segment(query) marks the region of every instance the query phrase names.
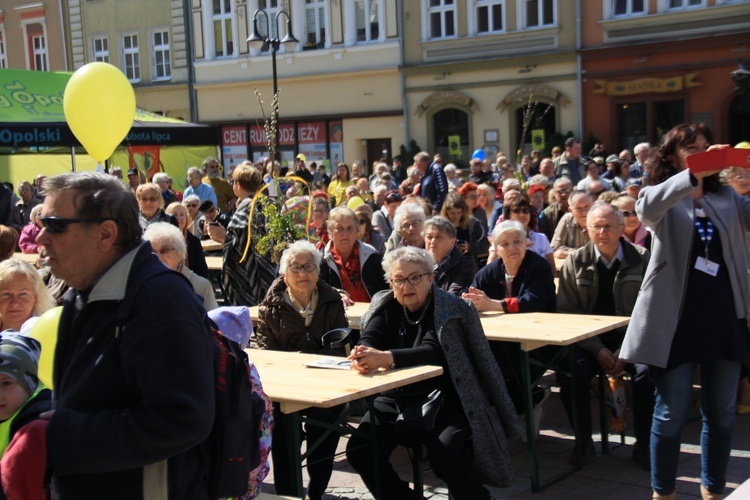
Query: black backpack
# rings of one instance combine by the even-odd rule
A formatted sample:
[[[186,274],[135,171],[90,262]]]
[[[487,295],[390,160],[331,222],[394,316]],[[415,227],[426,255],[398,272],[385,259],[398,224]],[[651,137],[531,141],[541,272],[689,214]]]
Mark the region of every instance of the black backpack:
[[[260,464],[260,426],[265,408],[264,400],[253,392],[248,356],[239,344],[223,335],[213,321],[206,315],[203,320],[206,332],[213,340],[215,402],[215,419],[210,435],[201,446],[206,463],[208,491],[210,498],[240,497],[247,492],[250,473]],[[116,314],[116,340],[119,341],[119,333],[126,325],[136,293],[126,294],[126,300],[121,301]],[[164,266],[163,270],[145,277],[142,273],[134,272],[127,286],[136,291],[149,279],[160,274],[173,272]]]

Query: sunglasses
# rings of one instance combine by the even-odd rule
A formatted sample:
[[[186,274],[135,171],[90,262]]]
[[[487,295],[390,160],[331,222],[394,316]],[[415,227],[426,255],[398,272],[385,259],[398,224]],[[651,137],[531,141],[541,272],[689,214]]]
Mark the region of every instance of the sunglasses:
[[[626,218],[633,216],[637,216],[636,212],[632,211],[622,211],[623,216]]]
[[[52,216],[40,217],[43,227],[49,232],[53,234],[61,234],[65,232],[70,224],[76,223],[85,224],[100,223],[110,219],[74,219],[60,218]]]
[[[196,208],[199,206],[196,204],[187,204],[186,207],[189,208]]]

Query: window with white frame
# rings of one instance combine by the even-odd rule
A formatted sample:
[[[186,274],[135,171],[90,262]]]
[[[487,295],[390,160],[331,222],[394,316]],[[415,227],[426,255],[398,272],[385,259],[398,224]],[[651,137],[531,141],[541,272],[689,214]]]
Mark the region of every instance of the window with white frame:
[[[383,10],[382,5],[382,0],[355,0],[354,4],[356,33],[356,41],[362,43],[377,41],[381,39],[382,27],[381,19]]]
[[[166,80],[171,78],[171,65],[170,42],[169,30],[161,30],[153,32],[152,37],[152,59],[153,71],[152,80]]]
[[[263,38],[279,39],[277,23],[273,22],[278,14],[282,9],[281,2],[278,0],[258,0],[258,8],[265,11],[268,17],[268,18],[261,14],[258,15],[257,20],[257,25],[259,33]],[[263,51],[270,51],[270,47],[265,46],[261,47]],[[280,21],[285,21],[284,15]],[[271,31],[270,35],[268,31],[269,27]]]
[[[122,41],[122,46],[124,70],[125,74],[129,81],[136,83],[140,81],[140,64],[139,53],[138,34],[128,34],[123,36]]]
[[[474,5],[475,23],[475,32],[478,34],[486,34],[490,33],[501,32],[505,30],[505,0],[476,0]]]
[[[97,37],[93,38],[92,43],[92,56],[94,62],[102,62],[109,63],[109,57],[108,38],[105,36],[101,37]]]
[[[326,0],[305,0],[305,13],[306,39],[305,47],[310,48],[324,48],[326,41]]]
[[[644,14],[646,11],[646,0],[610,0],[612,4],[612,16],[626,16]]]
[[[47,53],[46,40],[44,35],[32,35],[32,41],[34,65],[34,70],[41,71],[47,71]]]
[[[6,69],[7,67],[6,51],[5,44],[5,35],[4,31],[0,30],[0,69]]]
[[[527,28],[534,28],[552,26],[556,24],[556,0],[520,0],[521,7],[520,10],[524,17],[523,27]]]
[[[428,34],[428,39],[435,39],[455,37],[457,32],[456,25],[456,6],[454,0],[427,0],[427,12],[429,29]]]
[[[682,10],[694,8],[705,7],[707,2],[704,0],[668,0],[667,5],[669,10]]]
[[[233,8],[233,0],[213,0],[212,5],[212,16],[215,57],[219,58],[224,57],[229,57],[234,55]]]

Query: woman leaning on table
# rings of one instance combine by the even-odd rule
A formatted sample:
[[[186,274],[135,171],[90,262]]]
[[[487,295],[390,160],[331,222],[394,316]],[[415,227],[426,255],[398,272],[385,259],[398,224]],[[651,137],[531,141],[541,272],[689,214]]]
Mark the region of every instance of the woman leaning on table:
[[[393,449],[399,444],[394,423],[400,410],[421,401],[436,388],[442,389],[444,400],[434,428],[426,442],[430,463],[437,476],[446,482],[454,499],[490,499],[483,483],[501,487],[510,485],[514,476],[509,458],[507,437],[518,434],[518,423],[500,371],[492,356],[476,311],[461,299],[437,288],[434,284],[432,256],[423,249],[405,246],[391,252],[384,259],[384,270],[392,290],[379,292],[373,299],[369,310],[362,319],[362,338],[350,356],[354,368],[363,375],[382,370],[428,364],[442,366],[445,371],[443,376],[416,383],[399,390],[384,392],[374,400],[374,415],[368,411],[358,429],[366,432],[371,425],[377,425],[379,482],[374,474],[373,454],[366,444],[370,441],[360,433],[350,438],[347,448],[347,458],[372,493],[380,491],[379,498],[390,499],[413,498],[408,483],[397,475],[389,461]]]
[[[680,451],[680,440],[692,401],[692,384],[696,369],[700,364],[701,410],[703,416],[701,493],[704,499],[721,499],[730,454],[740,365],[747,360],[749,339],[745,319],[750,313],[750,281],[747,270],[750,263],[744,232],[750,227],[750,199],[741,197],[730,187],[722,186],[717,175],[720,170],[690,172],[685,161],[689,155],[724,146],[709,147],[712,140],[711,131],[703,124],[681,124],[665,134],[651,161],[650,174],[636,204],[638,216],[653,232],[652,255],[621,351],[621,358],[628,361],[649,364],[656,388],[656,403],[651,433],[652,486],[655,500],[675,498],[675,479]]]
[[[335,351],[322,344],[321,338],[328,331],[348,325],[340,295],[331,287],[319,279],[322,256],[313,243],[302,240],[294,243],[282,254],[279,271],[280,275],[271,285],[259,309],[259,321],[256,333],[259,348],[291,352],[315,353],[344,356],[343,350]],[[290,432],[277,404],[275,404],[272,456],[276,494],[292,495],[296,493],[291,487],[294,468],[289,461],[287,436]],[[338,433],[332,433],[309,455],[307,468],[310,478],[306,497],[312,500],[322,499],[332,472],[333,460],[339,437]],[[311,419],[333,423],[344,408],[339,406],[332,408],[310,408],[302,412]],[[315,443],[325,434],[325,430],[317,426],[306,426],[305,432],[309,443]]]

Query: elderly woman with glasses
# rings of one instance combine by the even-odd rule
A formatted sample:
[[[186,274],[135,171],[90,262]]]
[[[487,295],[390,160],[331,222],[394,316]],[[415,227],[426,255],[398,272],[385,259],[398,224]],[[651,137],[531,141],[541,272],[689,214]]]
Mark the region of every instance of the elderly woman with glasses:
[[[621,211],[625,218],[624,232],[623,236],[631,243],[644,248],[650,251],[652,237],[650,232],[646,228],[640,220],[635,210],[636,200],[630,196],[622,195],[615,199],[611,204],[616,207]]]
[[[312,243],[300,239],[284,251],[280,261],[279,277],[272,283],[259,309],[259,320],[256,335],[259,348],[282,351],[344,355],[343,350],[335,351],[321,342],[323,335],[333,329],[348,326],[343,304],[337,291],[319,279],[322,256]],[[284,495],[294,495],[293,482],[294,466],[290,463],[287,450],[287,437],[291,431],[278,406],[275,405],[272,455],[276,493]],[[310,477],[307,498],[321,500],[332,472],[333,460],[339,437],[338,433],[332,433],[309,455],[307,469]],[[310,408],[303,412],[310,418],[333,423],[342,410],[342,406],[328,409]],[[316,443],[326,432],[318,426],[307,426],[305,432],[309,443]]]
[[[426,212],[421,198],[413,197],[406,199],[398,208],[395,212],[394,219],[394,230],[386,244],[386,253],[395,249],[407,246],[424,247],[424,223],[426,219]]]
[[[365,432],[350,438],[347,448],[347,458],[369,489],[377,498],[390,499],[413,498],[414,493],[394,470],[388,459],[395,447],[414,435],[401,435],[395,422],[400,413],[413,404],[419,404],[436,389],[441,391],[443,402],[433,429],[419,441],[427,447],[430,462],[437,476],[445,481],[455,499],[489,499],[490,495],[482,484],[504,487],[513,482],[514,476],[509,456],[507,438],[518,433],[518,422],[503,382],[503,377],[491,354],[476,311],[461,299],[439,289],[434,283],[432,256],[422,248],[404,247],[389,253],[384,259],[384,270],[393,290],[381,292],[374,297],[370,308],[362,319],[362,337],[350,356],[353,368],[365,376],[380,371],[427,364],[441,366],[447,371],[443,376],[416,383],[403,390],[384,392],[374,400],[373,410],[364,416],[358,429],[368,431],[372,425],[377,427],[377,465],[374,462]],[[378,480],[374,472],[376,466],[380,472]]]
[[[528,242],[528,249],[546,259],[555,275],[555,263],[552,249],[549,241],[544,234],[536,231],[538,218],[532,208],[530,201],[525,195],[522,195],[505,204],[503,208],[503,214],[504,220],[517,221],[521,223],[525,229]],[[490,251],[490,257],[487,262],[493,262],[497,257],[496,248],[493,246]]]
[[[186,243],[187,253],[185,261],[185,265],[200,276],[208,278],[209,274],[207,265],[201,243],[199,238],[195,236],[188,231],[188,211],[186,207],[179,202],[173,202],[166,208],[165,212],[175,218],[178,228],[182,233]]]
[[[476,273],[476,268],[472,260],[457,249],[455,245],[456,239],[456,229],[450,221],[440,216],[435,216],[425,221],[425,248],[432,256],[435,262],[435,282],[438,288],[458,296],[467,291]]]
[[[166,267],[180,273],[188,279],[197,295],[202,298],[204,307],[207,311],[218,308],[213,285],[205,278],[200,276],[188,268],[185,264],[187,256],[187,247],[181,230],[170,224],[161,222],[152,224],[144,233],[143,238],[151,243],[152,250]]]
[[[357,239],[357,235],[359,227],[359,217],[352,211],[345,207],[335,207],[329,214],[328,228],[330,239],[324,250],[324,263],[321,270],[321,279],[338,290],[347,305],[357,302],[369,302],[372,296],[379,291],[388,288],[382,276],[381,254],[371,246]]]
[[[200,208],[200,198],[196,195],[188,195],[183,198],[183,204],[187,210],[187,230],[193,235],[200,238],[201,232],[199,224],[199,220],[202,215]]]
[[[167,222],[177,226],[176,220],[171,216],[165,213],[163,209],[163,200],[160,187],[156,184],[152,183],[146,183],[138,186],[135,193],[139,209],[139,222],[143,231],[147,229],[149,225],[158,222]]]

